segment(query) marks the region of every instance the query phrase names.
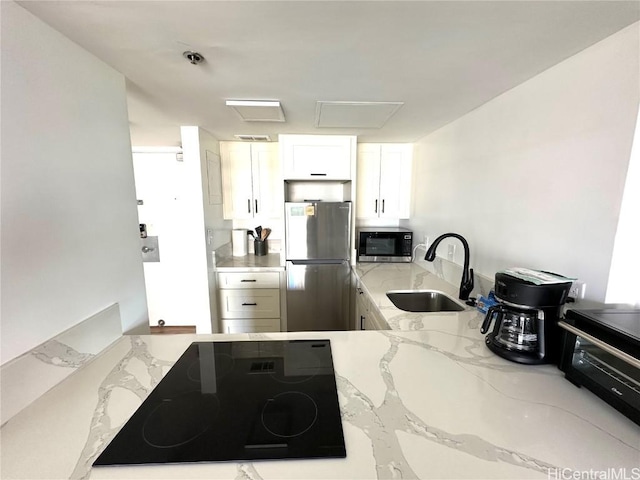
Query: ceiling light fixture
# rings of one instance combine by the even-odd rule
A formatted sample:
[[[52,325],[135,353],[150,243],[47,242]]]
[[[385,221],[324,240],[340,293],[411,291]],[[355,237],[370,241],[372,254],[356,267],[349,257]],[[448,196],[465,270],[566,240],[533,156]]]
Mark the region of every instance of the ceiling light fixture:
[[[183,53],[183,57],[187,59],[191,64],[196,65],[204,61],[205,60],[203,56],[199,53],[194,51],[186,51],[184,52]]]
[[[227,100],[226,105],[232,108],[236,111],[243,121],[250,122],[284,122],[285,119],[283,110],[279,101],[266,101],[244,100]]]

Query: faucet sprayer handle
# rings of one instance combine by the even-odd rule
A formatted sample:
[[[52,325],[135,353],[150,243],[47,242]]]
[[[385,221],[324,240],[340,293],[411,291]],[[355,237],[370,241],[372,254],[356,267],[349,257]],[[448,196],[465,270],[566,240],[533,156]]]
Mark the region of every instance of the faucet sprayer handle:
[[[468,270],[468,276],[466,275],[467,271],[463,271],[463,278],[462,276],[459,292],[459,298],[462,300],[467,300],[474,287],[473,269],[472,268]]]

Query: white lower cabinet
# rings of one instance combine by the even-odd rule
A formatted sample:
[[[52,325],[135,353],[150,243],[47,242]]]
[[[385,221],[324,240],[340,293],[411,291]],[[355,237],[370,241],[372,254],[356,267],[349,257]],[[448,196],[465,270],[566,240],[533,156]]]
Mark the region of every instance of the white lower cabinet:
[[[356,287],[356,329],[363,330],[390,330],[388,325],[373,303],[368,295],[361,287]]]
[[[375,306],[372,305],[369,311],[369,315],[367,319],[369,327],[368,330],[391,330],[387,323],[382,316]]]
[[[220,290],[220,298],[221,318],[272,318],[279,317],[280,313],[280,300],[279,289],[240,289],[238,290]]]
[[[271,332],[280,332],[280,319],[233,319],[231,320],[222,320],[222,333],[230,334],[237,333],[248,333]]]
[[[220,272],[217,277],[218,283],[218,301],[222,333],[241,333],[274,332],[280,331],[280,323],[281,311],[280,307],[281,293],[279,286],[280,276],[279,272]]]

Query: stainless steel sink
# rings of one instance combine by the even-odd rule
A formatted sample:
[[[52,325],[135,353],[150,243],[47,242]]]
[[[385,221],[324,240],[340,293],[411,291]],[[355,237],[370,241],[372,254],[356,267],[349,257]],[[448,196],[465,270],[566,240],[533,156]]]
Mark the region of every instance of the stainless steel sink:
[[[415,312],[447,312],[464,311],[464,306],[456,300],[440,291],[430,290],[396,290],[387,292],[386,295],[396,307],[404,311]]]

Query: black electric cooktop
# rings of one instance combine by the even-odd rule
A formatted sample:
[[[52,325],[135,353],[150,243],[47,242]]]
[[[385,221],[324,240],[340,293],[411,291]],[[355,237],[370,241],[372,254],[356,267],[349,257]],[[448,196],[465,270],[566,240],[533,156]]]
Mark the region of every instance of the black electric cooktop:
[[[200,342],[192,343],[93,464],[94,466],[283,459],[346,457],[345,447],[330,345],[330,340]]]

